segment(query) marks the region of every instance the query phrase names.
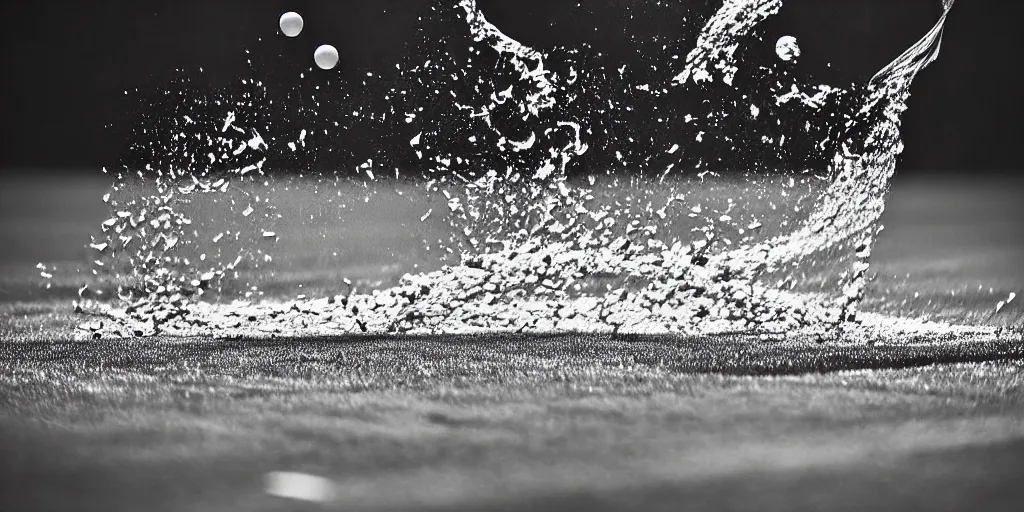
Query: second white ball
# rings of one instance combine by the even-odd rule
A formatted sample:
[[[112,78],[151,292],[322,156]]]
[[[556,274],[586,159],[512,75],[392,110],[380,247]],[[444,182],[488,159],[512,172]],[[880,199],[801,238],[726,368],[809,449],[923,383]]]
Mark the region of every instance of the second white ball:
[[[339,57],[337,49],[330,45],[321,45],[314,51],[314,60],[317,66],[325,70],[333,69],[339,62]]]

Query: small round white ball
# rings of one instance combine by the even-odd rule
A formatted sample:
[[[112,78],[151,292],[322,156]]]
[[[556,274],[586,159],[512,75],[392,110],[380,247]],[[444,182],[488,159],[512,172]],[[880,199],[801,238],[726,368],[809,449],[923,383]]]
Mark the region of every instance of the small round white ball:
[[[287,12],[280,17],[279,24],[280,29],[285,36],[290,37],[295,37],[299,35],[303,29],[304,23],[303,18],[297,12]]]
[[[339,57],[337,49],[330,45],[321,45],[314,51],[314,60],[317,66],[325,70],[329,70],[335,67],[339,61]]]
[[[785,62],[790,62],[800,57],[801,51],[795,37],[787,35],[788,36],[783,36],[778,39],[775,47],[777,56]]]

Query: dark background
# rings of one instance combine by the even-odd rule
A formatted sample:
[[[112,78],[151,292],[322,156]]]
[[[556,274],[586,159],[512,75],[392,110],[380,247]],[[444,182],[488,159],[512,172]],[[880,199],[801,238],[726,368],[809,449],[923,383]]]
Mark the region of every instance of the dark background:
[[[202,67],[201,79],[217,84],[236,79],[248,71],[246,47],[288,52],[311,64],[311,53],[318,44],[331,43],[341,52],[342,64],[334,72],[351,76],[368,70],[393,70],[432,0],[7,0],[2,7],[2,114],[0,118],[0,168],[95,168],[115,162],[137,117],[138,90],[154,90],[166,84],[178,68],[191,73]],[[1019,3],[1002,0],[959,0],[951,14],[939,60],[918,77],[904,122],[905,151],[900,172],[1013,170],[1020,167],[1017,156],[1021,107],[1016,49]],[[940,11],[939,0],[785,0],[785,23],[799,40],[806,60],[823,66],[829,62],[843,80],[865,80],[919,38],[934,24]],[[612,54],[624,53],[646,38],[672,38],[673,24],[662,19],[629,19],[623,0],[589,0],[586,10],[577,9],[575,0],[480,0],[483,10],[498,27],[525,43],[537,46],[592,44],[597,50]],[[290,9],[302,13],[307,25],[299,39],[287,40],[277,32],[277,16]],[[679,0],[684,9],[695,0]]]

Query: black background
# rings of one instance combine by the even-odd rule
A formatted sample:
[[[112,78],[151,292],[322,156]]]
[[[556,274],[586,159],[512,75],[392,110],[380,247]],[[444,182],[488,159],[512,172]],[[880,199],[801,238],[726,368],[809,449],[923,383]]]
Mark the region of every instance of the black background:
[[[177,69],[203,69],[202,79],[217,83],[234,80],[248,69],[245,48],[273,44],[311,62],[312,49],[325,42],[338,47],[343,63],[332,72],[351,75],[365,71],[393,69],[414,33],[418,17],[426,14],[430,0],[6,0],[2,8],[2,110],[0,138],[0,168],[95,168],[115,161],[134,122],[138,96],[124,91],[155,89],[167,83]],[[918,77],[904,122],[905,151],[900,172],[1018,170],[1021,100],[1017,75],[1020,58],[1017,32],[1019,3],[1008,0],[959,0],[951,12],[939,60]],[[938,18],[940,0],[785,0],[785,22],[798,38],[807,61],[831,65],[841,79],[863,81],[923,35]],[[589,10],[576,9],[577,0],[480,0],[491,21],[521,42],[540,47],[588,42],[608,54],[624,53],[646,37],[671,37],[672,24],[626,20],[626,0],[589,0]],[[307,25],[299,39],[287,40],[277,32],[277,16],[290,9],[302,13]]]

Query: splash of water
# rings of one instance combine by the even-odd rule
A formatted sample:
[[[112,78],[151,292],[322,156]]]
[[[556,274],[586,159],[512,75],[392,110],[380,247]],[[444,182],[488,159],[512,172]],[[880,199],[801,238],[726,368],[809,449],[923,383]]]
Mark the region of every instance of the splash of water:
[[[360,82],[365,94],[332,95],[306,83],[276,98],[260,80],[244,82],[246,91],[224,96],[179,91],[169,123],[147,125],[136,147],[141,161],[125,164],[107,201],[115,212],[93,245],[103,256],[96,263],[117,276],[122,304],[103,306],[112,322],[84,329],[90,335],[395,332],[556,331],[679,332],[832,332],[855,325],[887,188],[901,150],[899,126],[914,76],[936,58],[951,0],[943,0],[943,15],[928,34],[865,84],[838,89],[801,75],[768,44],[766,62],[759,28],[782,8],[782,0],[728,0],[704,19],[695,39],[665,45],[662,55],[642,56],[637,66],[606,61],[583,48],[542,51],[525,46],[488,21],[474,0],[461,0],[455,5],[435,5],[423,29],[424,38],[394,78],[368,76]],[[418,197],[440,206],[447,233],[433,244],[452,261],[437,270],[406,273],[395,286],[286,302],[258,301],[260,288],[238,283],[274,258],[272,243],[289,235],[273,228],[281,216],[269,200],[285,171],[313,174],[320,197],[345,185],[366,190],[365,203],[393,166],[396,188],[403,168]],[[342,133],[374,134],[371,143],[341,143]],[[202,298],[236,296],[240,287],[248,301],[228,304]],[[244,228],[216,229],[241,215]],[[342,161],[355,174],[323,169]],[[424,223],[435,209],[425,206]]]

